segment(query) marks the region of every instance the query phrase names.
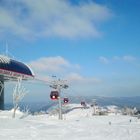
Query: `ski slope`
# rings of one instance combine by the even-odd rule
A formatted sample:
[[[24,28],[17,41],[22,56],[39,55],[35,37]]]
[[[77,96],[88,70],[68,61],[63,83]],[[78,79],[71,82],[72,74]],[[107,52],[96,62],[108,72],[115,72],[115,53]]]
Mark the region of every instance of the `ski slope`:
[[[63,120],[58,120],[58,116],[57,115],[53,116],[47,115],[49,114],[37,115],[30,115],[23,117],[23,113],[19,111],[16,113],[16,117],[14,120],[12,117],[12,111],[0,111],[0,140],[139,140],[140,138],[140,120],[134,117],[118,115],[113,115],[113,114],[106,116],[92,116],[91,113],[91,109],[75,109],[63,115]],[[131,118],[131,123],[130,121]]]

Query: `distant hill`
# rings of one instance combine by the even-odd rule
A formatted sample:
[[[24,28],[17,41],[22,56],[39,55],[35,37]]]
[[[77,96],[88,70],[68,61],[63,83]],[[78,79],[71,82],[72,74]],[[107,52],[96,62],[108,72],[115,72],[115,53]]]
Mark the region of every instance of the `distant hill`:
[[[92,100],[95,99],[97,104],[100,106],[115,105],[119,107],[138,107],[136,108],[140,110],[140,96],[134,97],[111,97],[95,96],[89,96],[83,97],[85,96],[78,98],[80,97],[71,96],[67,97],[69,98],[69,103],[80,103],[83,99],[86,103],[91,104],[92,104]],[[38,112],[42,110],[43,111],[47,111],[48,108],[52,106],[57,104],[57,101],[53,102],[55,101],[41,101],[37,102],[21,102],[19,106],[20,106],[21,110],[24,110],[26,106],[31,112],[36,112],[36,111]],[[11,103],[5,103],[5,109],[8,110],[13,108],[13,104]]]
[[[71,102],[76,103],[78,103],[82,101],[80,100],[85,100],[85,102],[90,103],[92,103],[92,100],[95,99],[98,105],[104,106],[109,105],[114,105],[122,107],[126,106],[131,107],[136,107],[140,109],[140,96],[130,97],[111,97],[95,96],[88,96],[84,97],[84,96],[79,98],[72,96],[70,98]]]

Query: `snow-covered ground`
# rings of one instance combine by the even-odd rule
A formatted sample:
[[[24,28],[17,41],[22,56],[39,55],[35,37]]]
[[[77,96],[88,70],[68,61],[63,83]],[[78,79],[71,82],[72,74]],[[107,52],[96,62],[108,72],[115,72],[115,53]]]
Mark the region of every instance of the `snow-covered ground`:
[[[112,114],[107,116],[92,116],[92,111],[89,107],[89,109],[83,109],[77,108],[63,115],[63,120],[58,120],[58,116],[51,116],[47,114],[39,115],[30,115],[23,117],[23,113],[18,111],[16,114],[16,118],[14,120],[12,117],[12,111],[0,111],[0,140],[139,140],[140,138],[140,120],[134,117],[127,116],[117,115]],[[74,107],[78,107],[78,105],[71,105]]]

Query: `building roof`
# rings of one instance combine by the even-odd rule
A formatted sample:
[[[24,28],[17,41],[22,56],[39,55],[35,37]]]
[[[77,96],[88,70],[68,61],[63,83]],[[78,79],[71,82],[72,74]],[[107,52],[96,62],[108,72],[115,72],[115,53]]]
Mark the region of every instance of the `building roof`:
[[[30,67],[23,63],[16,60],[14,60],[6,56],[0,55],[0,75],[5,77],[12,78],[22,77],[23,79],[27,79],[35,76],[34,75],[34,74]]]

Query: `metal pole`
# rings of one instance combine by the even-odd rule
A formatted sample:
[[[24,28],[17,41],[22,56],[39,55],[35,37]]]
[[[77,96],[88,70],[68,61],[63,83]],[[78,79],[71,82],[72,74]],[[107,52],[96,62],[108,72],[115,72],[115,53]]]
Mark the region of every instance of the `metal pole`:
[[[4,110],[4,82],[3,78],[0,77],[0,110]]]
[[[59,104],[59,120],[62,120],[63,119],[62,112],[62,108],[61,95],[61,87],[59,86],[58,88],[59,96],[58,100]]]

